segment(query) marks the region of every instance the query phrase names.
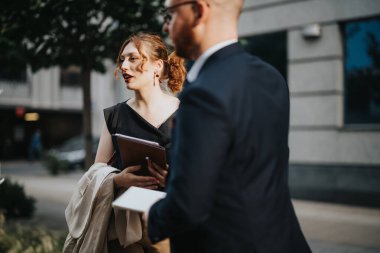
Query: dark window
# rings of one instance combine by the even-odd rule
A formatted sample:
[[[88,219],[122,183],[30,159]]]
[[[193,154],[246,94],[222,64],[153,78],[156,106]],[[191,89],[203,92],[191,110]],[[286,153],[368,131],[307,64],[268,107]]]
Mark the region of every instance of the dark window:
[[[0,80],[11,82],[22,83],[26,83],[26,78],[27,66],[25,62],[21,60],[15,59],[7,59],[0,56]]]
[[[345,51],[345,124],[376,124],[380,123],[380,17],[344,23],[342,27]]]
[[[60,82],[62,86],[79,86],[81,85],[80,74],[81,68],[77,66],[70,66],[66,68],[61,68],[60,77]]]
[[[286,31],[281,31],[283,32],[269,33],[270,34],[257,35],[249,37],[240,38],[240,42],[246,50],[252,54],[257,56],[263,60],[267,62],[276,68],[283,76],[287,81],[287,35]]]

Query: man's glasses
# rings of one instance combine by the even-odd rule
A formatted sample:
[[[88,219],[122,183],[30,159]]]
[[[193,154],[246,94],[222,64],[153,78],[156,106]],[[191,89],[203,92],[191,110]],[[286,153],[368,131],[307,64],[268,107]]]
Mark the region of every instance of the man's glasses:
[[[194,1],[185,1],[168,7],[163,9],[161,12],[162,16],[163,14],[163,19],[165,24],[169,24],[172,19],[173,11],[179,7],[184,5],[193,4],[197,3],[199,1],[192,0]]]

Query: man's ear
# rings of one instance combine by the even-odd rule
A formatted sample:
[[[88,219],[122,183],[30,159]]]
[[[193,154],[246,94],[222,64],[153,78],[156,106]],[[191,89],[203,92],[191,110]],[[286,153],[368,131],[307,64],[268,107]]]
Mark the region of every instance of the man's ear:
[[[194,26],[195,26],[204,21],[208,19],[209,13],[209,8],[208,4],[204,1],[198,1],[197,3],[193,5],[194,19]]]

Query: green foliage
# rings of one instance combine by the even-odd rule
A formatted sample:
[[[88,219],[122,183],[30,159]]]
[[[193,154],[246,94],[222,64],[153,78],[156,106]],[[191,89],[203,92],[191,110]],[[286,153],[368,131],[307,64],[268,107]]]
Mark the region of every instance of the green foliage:
[[[103,63],[104,59],[108,58],[114,60],[123,41],[132,33],[144,31],[160,32],[161,28],[157,16],[162,5],[162,0],[109,0],[105,1],[97,0],[56,0],[52,1],[46,0],[5,0],[0,11],[0,45],[4,53],[1,57],[18,63],[27,62],[31,65],[33,71],[43,68],[58,65],[65,67],[69,65],[75,65],[102,72],[105,70]]]
[[[51,175],[57,175],[61,173],[65,173],[69,171],[70,169],[70,165],[68,161],[66,161],[58,160],[57,157],[54,156],[49,154],[45,154],[42,160],[44,165]]]
[[[11,227],[7,227],[5,221],[5,216],[0,212],[0,252],[5,253],[57,253],[62,251],[63,245],[65,239],[63,234],[55,236],[49,233],[42,229],[37,228],[25,227],[19,225],[15,225]]]
[[[66,67],[70,65],[75,65],[81,67],[81,74],[83,93],[83,131],[86,137],[86,167],[90,166],[92,141],[91,122],[91,100],[90,75],[92,70],[100,72],[105,72],[104,59],[110,59],[115,60],[121,45],[126,38],[133,33],[143,31],[160,32],[161,26],[158,21],[158,14],[162,4],[163,0],[37,0],[2,0],[2,5],[0,9],[0,46],[1,50],[0,61],[0,76],[2,71],[11,78],[18,75],[18,71],[28,64],[33,72],[43,68],[54,66]]]
[[[35,200],[31,197],[27,197],[22,186],[15,182],[11,182],[8,178],[0,186],[0,210],[4,211],[7,218],[28,217],[32,216],[35,210]]]
[[[25,81],[26,77],[27,49],[25,44],[23,44],[24,34],[20,32],[24,26],[26,30],[28,25],[27,19],[28,13],[24,8],[28,2],[27,0],[21,1],[23,0],[14,1],[6,0],[2,2],[0,10],[0,46],[1,50],[0,59],[0,76],[4,79],[20,81]]]

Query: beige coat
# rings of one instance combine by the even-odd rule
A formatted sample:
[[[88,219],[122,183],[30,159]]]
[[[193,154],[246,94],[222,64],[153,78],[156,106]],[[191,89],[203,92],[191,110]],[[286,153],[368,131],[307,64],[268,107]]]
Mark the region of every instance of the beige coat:
[[[96,163],[85,173],[79,181],[77,186],[65,211],[65,215],[69,230],[69,233],[64,244],[63,253],[108,253],[107,240],[118,239],[121,245],[125,247],[138,241],[142,238],[142,232],[141,221],[138,213],[117,209],[114,210],[114,214],[111,219],[112,209],[112,202],[114,199],[114,188],[113,179],[114,173],[119,170],[103,163]]]

